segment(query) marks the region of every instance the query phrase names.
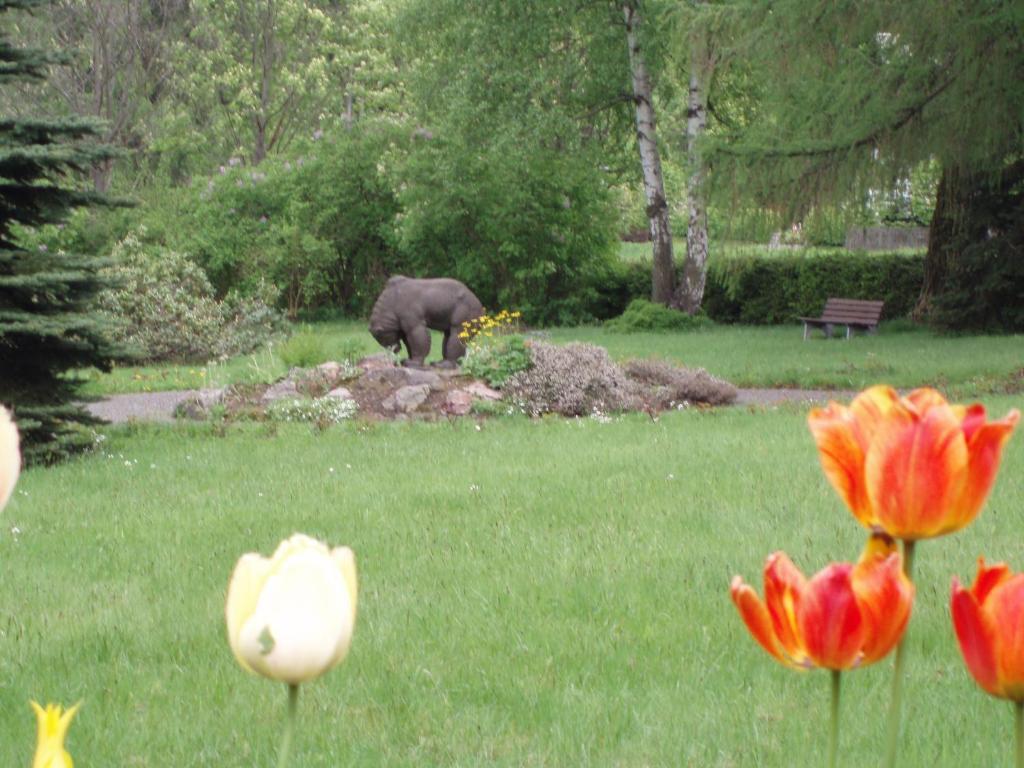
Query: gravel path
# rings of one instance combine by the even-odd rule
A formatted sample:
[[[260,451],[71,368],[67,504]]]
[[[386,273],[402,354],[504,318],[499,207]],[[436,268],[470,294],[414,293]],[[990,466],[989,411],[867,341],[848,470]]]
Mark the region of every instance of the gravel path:
[[[113,395],[103,400],[87,404],[86,409],[94,415],[112,423],[124,423],[131,420],[163,422],[173,422],[175,409],[180,402],[198,394],[198,390],[184,390],[147,393]],[[823,404],[830,400],[849,401],[856,393],[840,391],[780,389],[739,389],[735,405],[746,406],[772,406],[784,403]]]

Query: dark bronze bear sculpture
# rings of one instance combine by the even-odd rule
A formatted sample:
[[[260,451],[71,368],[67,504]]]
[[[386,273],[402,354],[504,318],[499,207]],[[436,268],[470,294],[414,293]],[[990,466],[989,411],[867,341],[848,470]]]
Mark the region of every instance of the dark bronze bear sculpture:
[[[431,347],[430,329],[444,332],[442,367],[454,367],[466,351],[466,346],[459,337],[464,323],[482,316],[484,312],[481,302],[462,282],[447,278],[421,279],[392,275],[378,298],[371,313],[369,331],[382,346],[400,352],[403,341],[410,357],[401,364],[416,367],[422,367]]]

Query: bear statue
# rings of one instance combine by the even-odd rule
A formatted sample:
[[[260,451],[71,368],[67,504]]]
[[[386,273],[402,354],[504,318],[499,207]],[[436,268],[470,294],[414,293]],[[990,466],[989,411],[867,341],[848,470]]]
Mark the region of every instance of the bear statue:
[[[389,279],[372,309],[369,327],[370,332],[381,345],[399,352],[404,341],[409,357],[401,364],[416,367],[423,367],[431,346],[430,329],[444,332],[442,367],[454,368],[466,351],[466,347],[459,335],[465,322],[476,319],[484,314],[483,306],[471,290],[458,280],[446,278],[418,279],[398,275]]]

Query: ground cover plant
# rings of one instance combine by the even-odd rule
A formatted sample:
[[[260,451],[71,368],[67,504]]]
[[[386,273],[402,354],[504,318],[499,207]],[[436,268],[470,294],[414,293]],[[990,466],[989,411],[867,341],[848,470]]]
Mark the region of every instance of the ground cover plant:
[[[819,765],[826,673],[797,675],[765,660],[728,603],[728,584],[734,573],[757,575],[766,553],[782,547],[809,571],[860,550],[864,537],[822,475],[803,409],[731,409],[595,420],[506,419],[435,424],[345,424],[318,434],[301,425],[282,425],[273,438],[259,424],[218,432],[208,427],[114,429],[96,454],[51,470],[25,472],[3,517],[0,634],[0,762],[23,764],[35,738],[29,696],[82,704],[68,741],[81,765],[273,765],[283,713],[283,690],[239,672],[225,641],[223,612],[226,581],[240,552],[268,551],[295,530],[354,548],[360,569],[360,614],[351,653],[343,668],[304,688],[293,762],[302,765]],[[1024,562],[1019,536],[1024,490],[1024,442],[1010,440],[997,486],[980,518],[958,535],[929,542],[914,566],[920,588],[911,625],[902,765],[995,764],[1004,760],[1011,729],[1002,704],[979,694],[960,660],[948,613],[948,574],[970,578],[980,551],[991,561]],[[844,690],[841,755],[875,755],[884,724],[891,661],[852,674]],[[985,400],[994,416],[1020,405],[1020,397]],[[437,467],[453,467],[438,484]]]
[[[844,390],[860,389],[883,380],[901,388],[929,384],[960,398],[983,394],[1020,391],[1024,383],[1021,336],[944,336],[903,323],[883,323],[876,336],[859,335],[851,340],[814,338],[804,343],[800,326],[755,327],[714,325],[691,332],[657,332],[615,333],[596,326],[557,328],[530,333],[529,337],[559,343],[577,341],[604,346],[615,360],[652,357],[703,369],[740,387],[818,388]],[[208,366],[156,366],[115,368],[111,374],[82,373],[88,380],[83,390],[90,395],[197,388],[240,382],[267,383],[285,374],[288,367],[273,348]],[[380,349],[361,322],[337,321],[303,325],[324,340],[321,348],[327,356],[342,360],[346,355],[377,353]],[[441,337],[434,333],[429,361],[440,360]]]

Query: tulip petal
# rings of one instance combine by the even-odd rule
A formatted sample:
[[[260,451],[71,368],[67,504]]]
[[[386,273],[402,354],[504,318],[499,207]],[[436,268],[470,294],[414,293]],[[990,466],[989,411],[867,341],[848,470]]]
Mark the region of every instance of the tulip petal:
[[[20,471],[21,461],[19,450],[19,438],[17,428],[12,422],[6,409],[0,406],[0,511],[4,508],[12,493]]]
[[[873,439],[867,455],[865,473],[868,495],[879,525],[894,537],[905,539],[927,538],[958,529],[970,521],[956,512],[964,486],[968,459],[967,449],[959,423],[949,406],[933,406],[920,416],[894,409]]]
[[[993,644],[995,654],[996,676],[1003,696],[1014,701],[1024,701],[1024,574],[1018,574],[1003,580],[993,588],[987,599],[980,607],[982,623],[996,635],[996,640]]]
[[[797,608],[797,621],[799,632],[808,656],[818,666],[834,670],[850,669],[858,662],[864,641],[865,624],[851,585],[852,566],[847,563],[834,563],[822,570],[809,581]]]
[[[764,573],[765,604],[771,618],[775,636],[789,655],[799,664],[806,660],[806,654],[797,623],[797,615],[802,594],[808,582],[784,552],[775,552],[767,558]]]
[[[800,668],[788,656],[775,634],[772,619],[767,608],[752,588],[743,582],[739,575],[733,579],[730,591],[732,599],[749,631],[759,645],[781,663],[792,668]]]
[[[225,610],[229,644],[239,663],[249,672],[255,671],[249,664],[241,653],[240,640],[243,624],[255,612],[261,590],[271,571],[271,561],[255,553],[247,553],[240,558],[234,570],[229,584]]]
[[[808,424],[816,443],[822,467],[826,477],[859,521],[867,527],[873,524],[872,513],[864,484],[864,470],[865,454],[857,434],[855,418],[850,410],[835,403],[830,403],[826,409],[812,409],[808,417]]]
[[[1011,435],[1021,415],[1014,409],[1002,420],[972,427],[967,444],[968,457],[967,476],[960,505],[961,513],[967,522],[973,520],[980,511],[992,488],[999,468],[1003,447]],[[966,427],[963,432],[967,435],[968,431]]]
[[[855,436],[859,443],[863,452],[866,453],[880,427],[887,421],[894,410],[898,409],[905,410],[905,406],[900,400],[898,393],[892,387],[881,385],[876,385],[865,390],[856,396],[850,404],[850,410],[855,426]]]
[[[260,593],[255,611],[243,624],[239,639],[240,653],[251,667],[262,674],[292,684],[306,682],[324,673],[332,665],[340,643],[347,643],[352,633],[354,616],[349,590],[344,577],[333,561],[315,549],[292,553],[267,579]]]
[[[998,683],[992,631],[985,624],[977,601],[971,592],[961,587],[958,579],[954,576],[952,584],[951,611],[957,639],[967,668],[980,687],[992,695],[1000,696],[1001,692]]]
[[[862,664],[871,664],[885,657],[901,639],[909,622],[915,589],[913,585],[903,572],[901,559],[894,550],[889,555],[870,551],[870,544],[869,550],[853,570],[851,580],[852,586],[865,626]]]

